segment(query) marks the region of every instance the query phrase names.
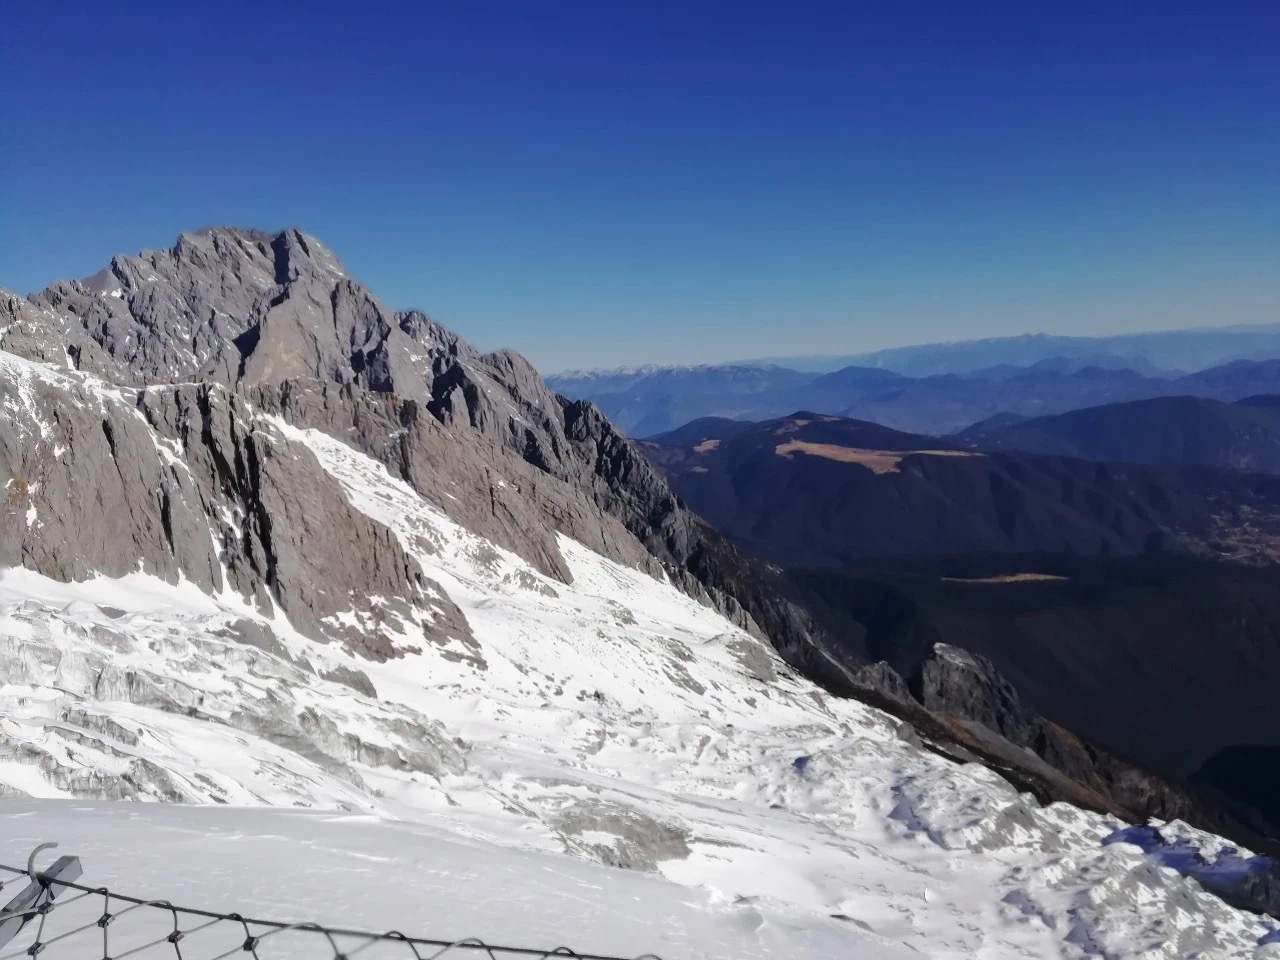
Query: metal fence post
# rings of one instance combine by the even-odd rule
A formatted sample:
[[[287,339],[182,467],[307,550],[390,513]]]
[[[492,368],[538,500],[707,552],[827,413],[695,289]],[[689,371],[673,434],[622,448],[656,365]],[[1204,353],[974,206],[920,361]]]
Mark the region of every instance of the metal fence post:
[[[37,874],[34,868],[35,857],[41,850],[56,846],[56,844],[43,844],[34,849],[28,862],[29,885],[11,899],[0,911],[0,947],[2,948],[15,938],[30,920],[34,918],[43,894],[46,903],[51,902],[62,889],[61,884],[52,881],[75,882],[82,874],[82,867],[78,858],[71,856],[59,857],[47,871]]]

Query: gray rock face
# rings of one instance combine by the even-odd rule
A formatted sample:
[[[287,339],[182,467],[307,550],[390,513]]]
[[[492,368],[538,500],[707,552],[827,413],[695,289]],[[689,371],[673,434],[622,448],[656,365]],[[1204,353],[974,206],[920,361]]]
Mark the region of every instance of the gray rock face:
[[[351,626],[350,622],[388,625],[403,637],[406,650],[435,635],[468,636],[465,620],[439,588],[427,580],[388,530],[352,508],[338,485],[321,470],[307,449],[257,425],[240,397],[215,384],[115,390],[71,372],[65,374],[5,359],[0,394],[6,429],[0,432],[0,468],[8,477],[0,531],[0,565],[25,567],[57,580],[81,580],[98,573],[115,578],[139,570],[174,583],[184,578],[210,593],[230,588],[268,613],[277,604],[299,630],[317,640],[338,640],[366,656],[382,659],[398,654],[383,632]]]
[[[944,644],[935,644],[932,656],[923,664],[917,682],[918,699],[930,711],[945,715],[959,715],[982,724],[1020,745],[1030,740],[1037,732],[1030,728],[1029,710],[1023,706],[1015,688],[1003,678],[989,661],[961,649]]]
[[[73,366],[115,382],[133,382],[136,378],[125,368],[114,361],[74,318],[43,305],[38,305],[0,289],[0,349],[22,357],[58,366]]]
[[[32,304],[64,318],[66,328],[77,325],[121,368],[147,383],[202,377],[229,382],[241,377],[243,360],[283,285],[298,283],[312,293],[322,272],[337,281],[342,275],[334,257],[294,231],[273,236],[255,231],[213,229],[182,235],[171,250],[115,257],[108,268],[85,280],[59,282],[32,298]]]
[[[375,626],[389,627],[411,647],[433,633],[467,636],[465,621],[440,588],[426,579],[389,530],[352,508],[337,483],[324,472],[306,448],[256,427],[242,399],[213,384],[144,390],[139,399],[141,411],[157,432],[180,449],[207,502],[218,504],[222,522],[217,536],[231,588],[265,606],[274,599],[299,631],[318,638],[338,637],[366,656],[384,659],[397,653]],[[350,611],[365,629],[340,623],[336,617]]]
[[[6,476],[7,494],[0,534],[0,564],[26,567],[59,580],[83,579],[97,572],[116,577],[138,569],[174,581],[181,572],[212,590],[221,586],[217,560],[194,481],[173,452],[163,447],[145,421],[124,396],[83,379],[1,356],[0,407],[4,412],[4,429],[0,431],[0,469]]]
[[[638,542],[619,524],[566,483],[534,467],[511,450],[472,437],[468,428],[452,432],[431,415],[424,404],[387,394],[372,393],[350,384],[342,386],[311,380],[255,388],[248,393],[257,409],[278,415],[296,426],[321,430],[385,464],[389,471],[460,524],[498,545],[511,550],[547,574],[565,580],[570,575],[554,539],[558,530],[621,562],[637,566],[653,562]]]

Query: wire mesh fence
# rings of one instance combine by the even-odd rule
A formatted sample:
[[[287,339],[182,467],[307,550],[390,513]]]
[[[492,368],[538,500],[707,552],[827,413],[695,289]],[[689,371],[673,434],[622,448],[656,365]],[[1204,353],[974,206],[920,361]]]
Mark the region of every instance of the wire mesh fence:
[[[489,943],[474,937],[452,940],[410,935],[394,930],[381,933],[311,922],[296,923],[176,905],[167,900],[149,899],[79,882],[79,861],[63,857],[45,873],[34,869],[35,855],[50,844],[34,850],[26,868],[0,864],[0,920],[0,960],[27,958],[94,960],[110,960],[172,958],[176,960],[227,960],[236,956],[256,960],[336,960],[394,958],[401,960],[496,960],[572,958],[579,960],[663,960],[653,953],[627,957],[578,952],[564,945],[550,949]],[[72,870],[60,869],[70,862]]]

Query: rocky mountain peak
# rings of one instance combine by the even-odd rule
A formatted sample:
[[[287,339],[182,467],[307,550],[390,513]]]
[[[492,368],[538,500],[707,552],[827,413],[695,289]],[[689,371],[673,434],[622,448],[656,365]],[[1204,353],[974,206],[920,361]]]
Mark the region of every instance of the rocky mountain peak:
[[[146,251],[136,257],[116,256],[111,266],[139,261],[155,265],[167,259],[200,270],[216,270],[225,266],[238,275],[263,263],[264,259],[270,262],[275,283],[285,283],[307,276],[322,275],[334,280],[346,277],[346,271],[336,256],[314,237],[293,227],[275,233],[257,229],[226,226],[212,226],[180,234],[173,247],[166,251]]]
[[[319,578],[308,556],[271,515],[288,511],[301,494],[318,503],[329,496],[293,477],[299,489],[262,511],[274,482],[267,468],[288,463],[289,455],[270,456],[255,419],[264,412],[302,429],[319,429],[373,457],[460,523],[560,580],[570,576],[555,539],[562,532],[615,560],[656,570],[660,562],[679,567],[687,557],[697,521],[681,509],[665,483],[604,419],[551,393],[529,362],[511,349],[482,353],[419,311],[393,312],[343,270],[338,259],[314,238],[294,228],[276,233],[214,226],[181,235],[171,249],[115,257],[106,269],[82,281],[62,281],[29,298],[5,298],[0,350],[67,371],[54,379],[32,375],[38,400],[27,431],[57,437],[56,446],[81,453],[81,469],[111,472],[106,465],[125,456],[143,484],[118,490],[119,516],[131,518],[118,561],[218,590],[227,579],[245,597],[286,610],[312,634],[327,634],[325,604],[307,585],[316,579],[351,580],[364,593],[369,563]],[[83,545],[16,529],[7,551],[59,576],[83,576]],[[14,476],[49,475],[34,485],[43,494],[79,488],[66,461],[31,463],[27,450],[9,450]],[[74,388],[80,408],[101,408],[104,426],[95,429],[92,417],[56,417],[56,395]],[[166,517],[152,516],[149,504],[159,488]],[[685,588],[707,596],[704,585],[691,578]],[[195,532],[208,523],[213,543]],[[186,465],[173,474],[170,453]]]

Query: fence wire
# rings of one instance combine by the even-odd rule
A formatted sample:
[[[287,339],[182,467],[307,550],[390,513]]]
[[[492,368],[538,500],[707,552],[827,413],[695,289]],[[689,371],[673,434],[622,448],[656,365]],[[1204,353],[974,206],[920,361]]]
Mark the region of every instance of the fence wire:
[[[34,900],[18,909],[0,913],[0,930],[11,920],[24,924],[17,936],[0,942],[0,960],[39,957],[55,947],[48,960],[74,949],[77,960],[90,960],[89,942],[101,947],[101,960],[119,960],[144,954],[149,959],[163,954],[177,960],[228,960],[233,957],[273,960],[296,956],[350,960],[369,951],[388,958],[394,953],[406,960],[461,960],[467,956],[485,960],[575,958],[579,960],[663,960],[653,953],[628,958],[577,952],[566,946],[549,949],[493,944],[474,937],[454,941],[407,935],[395,930],[382,933],[310,923],[292,923],[174,905],[166,900],[149,900],[50,876],[37,871],[0,864],[0,903],[33,884],[39,885]]]

